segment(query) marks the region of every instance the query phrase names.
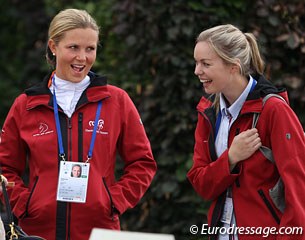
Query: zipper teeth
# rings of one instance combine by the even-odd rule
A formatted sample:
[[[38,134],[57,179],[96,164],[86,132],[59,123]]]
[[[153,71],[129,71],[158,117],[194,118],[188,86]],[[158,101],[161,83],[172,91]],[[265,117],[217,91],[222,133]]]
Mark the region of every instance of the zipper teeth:
[[[37,176],[31,192],[28,200],[26,204],[26,209],[25,216],[29,215],[28,214],[28,210],[29,204],[31,200],[33,194],[35,190],[38,180],[39,177]]]
[[[210,120],[207,115],[203,112],[200,112],[199,110],[199,112],[208,123],[209,124],[210,132],[208,140],[208,147],[210,152],[211,160],[214,161],[217,159],[216,147],[214,143],[215,143],[215,130],[213,128],[212,122]]]
[[[114,210],[113,212],[114,207],[112,197],[110,192],[106,183],[105,177],[102,178],[103,182],[104,185],[110,200],[110,205],[111,211],[110,215],[113,221],[114,219]]]
[[[208,121],[211,131],[212,134],[211,134],[213,138],[214,141],[215,137],[213,129],[212,124],[210,120],[205,113],[201,112],[198,112]]]
[[[258,192],[259,194],[263,200],[268,209],[275,220],[278,224],[280,224],[280,220],[276,213],[271,204],[265,195],[262,189],[259,189]]]
[[[67,154],[68,154],[68,157],[67,157],[71,162],[72,160],[72,127],[71,118],[68,118],[68,148],[69,150]]]
[[[83,114],[81,111],[78,115],[78,161],[81,162],[83,161]]]
[[[71,203],[67,203],[68,207],[67,205],[67,209],[68,222],[67,226],[68,224],[67,229],[68,227],[67,232],[67,239],[70,240],[70,237],[71,233],[70,235],[71,229]]]

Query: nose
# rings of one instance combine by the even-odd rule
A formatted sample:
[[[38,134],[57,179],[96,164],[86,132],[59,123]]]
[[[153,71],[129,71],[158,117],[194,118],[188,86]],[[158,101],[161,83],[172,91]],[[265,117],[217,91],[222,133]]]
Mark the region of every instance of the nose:
[[[199,75],[203,73],[203,72],[200,67],[200,65],[196,65],[195,68],[194,74],[198,76]]]
[[[86,52],[82,50],[81,50],[77,53],[76,58],[77,60],[82,61],[86,60]]]

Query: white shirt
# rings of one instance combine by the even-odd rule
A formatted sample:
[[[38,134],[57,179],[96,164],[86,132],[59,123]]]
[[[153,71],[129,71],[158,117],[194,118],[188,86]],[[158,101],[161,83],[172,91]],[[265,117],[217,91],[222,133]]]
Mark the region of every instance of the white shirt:
[[[58,78],[55,73],[54,78],[55,76],[55,91],[57,103],[62,109],[66,115],[70,118],[75,110],[76,105],[83,92],[88,86],[90,84],[90,80],[89,76],[86,76],[81,82],[75,83],[65,80]],[[54,88],[54,82],[49,88],[52,93]]]
[[[256,84],[256,82],[250,75],[250,79],[246,88],[239,97],[232,105],[227,108],[226,101],[221,93],[220,96],[220,106],[221,120],[216,139],[215,143],[216,151],[218,158],[228,147],[228,141],[229,131],[231,126],[238,116],[241,109],[247,97],[251,90],[253,84]],[[233,205],[227,204],[230,200],[228,196],[226,199],[226,205],[232,206],[232,212],[233,212],[230,224],[223,223],[223,226],[228,228],[234,224],[236,228],[236,222]],[[229,234],[220,234],[218,238],[220,240],[229,240]],[[239,240],[237,234],[233,236],[235,240]]]

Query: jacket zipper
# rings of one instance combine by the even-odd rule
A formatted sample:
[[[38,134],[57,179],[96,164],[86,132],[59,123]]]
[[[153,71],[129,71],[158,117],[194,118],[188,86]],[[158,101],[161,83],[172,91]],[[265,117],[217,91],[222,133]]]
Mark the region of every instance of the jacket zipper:
[[[68,154],[69,157],[66,157],[69,158],[70,161],[72,161],[72,127],[71,118],[68,118],[68,149],[69,149],[67,154]]]
[[[70,117],[68,117],[68,137],[67,135],[68,145],[67,158],[66,160],[72,161],[72,122]],[[71,228],[70,230],[71,220],[71,203],[68,202],[67,205],[67,223],[68,221],[67,228],[67,240],[70,240],[70,234]]]
[[[258,192],[261,197],[263,200],[269,211],[277,223],[280,224],[280,219],[277,215],[274,209],[261,188],[260,190],[259,188]]]
[[[26,210],[22,217],[24,216],[25,217],[29,216],[28,215],[28,210],[29,204],[31,200],[32,196],[37,184],[39,177],[37,176],[36,178],[32,189],[28,200],[26,204]]]
[[[115,207],[113,203],[112,197],[106,182],[105,177],[102,178],[103,182],[104,185],[110,200],[110,207],[111,211],[110,216],[113,222],[114,220],[114,213]]]
[[[70,230],[67,226],[67,224],[69,220],[69,207],[67,203],[68,202],[59,202],[57,203],[56,212],[56,225],[55,229],[56,233],[56,239],[64,239],[66,240],[70,238],[70,233],[66,231]],[[69,156],[69,132],[70,134],[69,129],[71,127],[71,123],[70,119],[66,117],[61,109],[59,109],[59,118],[61,126],[63,144],[65,156],[65,160],[68,160]],[[58,159],[58,169],[59,171],[60,161],[63,161],[62,160],[59,156]]]
[[[79,162],[83,162],[83,114],[81,111],[78,115],[78,160]]]
[[[219,225],[221,216],[223,211],[224,203],[225,201],[226,191],[220,195],[216,202],[215,207],[212,214],[211,225],[213,227],[215,227]],[[209,143],[209,148],[211,156],[212,161],[216,161],[217,157],[215,145],[215,130],[213,129],[213,125],[206,113],[202,112],[200,112],[204,118],[208,121],[211,133],[208,141]],[[213,234],[215,235],[211,235],[210,238],[211,240],[215,240],[217,239],[217,235]]]
[[[67,232],[67,240],[70,240],[71,236],[70,237],[71,225],[71,203],[67,203],[67,209],[68,213],[67,211],[68,218],[68,222],[67,226],[68,224],[67,229],[68,227]]]
[[[214,142],[215,144],[215,132],[213,128],[213,126],[209,118],[204,112],[200,112],[201,115],[208,121],[211,133],[208,140],[209,149],[212,161],[216,161],[217,157],[215,145]]]

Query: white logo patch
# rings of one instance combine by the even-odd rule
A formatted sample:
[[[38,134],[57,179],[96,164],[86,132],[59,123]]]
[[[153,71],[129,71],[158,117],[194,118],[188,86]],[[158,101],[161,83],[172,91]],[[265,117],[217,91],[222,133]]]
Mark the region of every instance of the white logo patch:
[[[38,129],[38,133],[32,135],[34,136],[34,137],[46,135],[54,132],[53,130],[49,130],[49,128],[47,124],[45,123],[39,123]]]
[[[108,134],[108,132],[102,131],[102,130],[104,126],[104,120],[102,119],[100,119],[98,120],[97,133],[102,134]],[[94,126],[94,120],[92,120],[88,122],[89,127],[85,129],[85,132],[93,132]]]

